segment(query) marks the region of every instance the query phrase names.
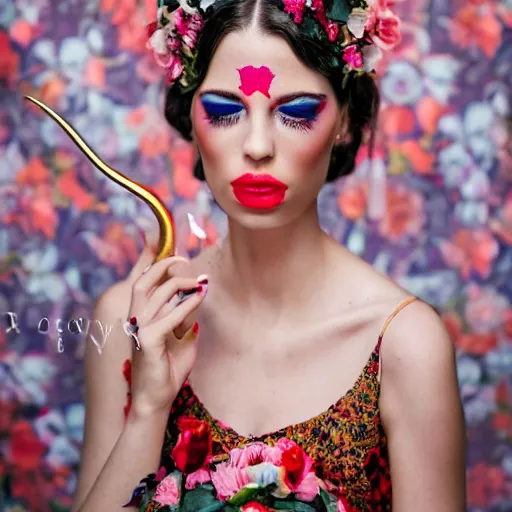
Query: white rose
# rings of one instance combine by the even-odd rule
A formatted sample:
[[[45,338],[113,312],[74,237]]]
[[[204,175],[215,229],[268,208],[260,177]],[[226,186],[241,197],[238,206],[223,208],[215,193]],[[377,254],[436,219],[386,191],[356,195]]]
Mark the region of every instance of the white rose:
[[[153,49],[156,53],[164,55],[168,53],[168,47],[167,43],[168,35],[166,30],[162,29],[159,29],[154,32],[149,41],[149,44]]]
[[[373,45],[363,47],[362,51],[363,55],[363,66],[364,70],[368,72],[372,72],[375,68],[377,63],[382,57],[382,52],[379,47]]]
[[[353,8],[350,14],[347,22],[347,26],[350,32],[358,39],[363,37],[364,31],[368,16],[367,10],[360,8]]]

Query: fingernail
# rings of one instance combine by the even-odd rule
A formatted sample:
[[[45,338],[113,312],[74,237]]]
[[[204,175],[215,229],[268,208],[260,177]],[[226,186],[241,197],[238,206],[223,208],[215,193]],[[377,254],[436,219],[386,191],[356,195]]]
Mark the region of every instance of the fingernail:
[[[203,284],[207,285],[208,283],[208,276],[205,274],[200,274],[202,275],[198,276],[197,281],[199,284]]]
[[[144,274],[150,269],[152,265],[148,265],[143,271],[142,273]]]
[[[184,337],[185,340],[189,340],[190,341],[195,340],[198,334],[199,329],[199,325],[198,322],[195,322],[192,327],[187,332]]]

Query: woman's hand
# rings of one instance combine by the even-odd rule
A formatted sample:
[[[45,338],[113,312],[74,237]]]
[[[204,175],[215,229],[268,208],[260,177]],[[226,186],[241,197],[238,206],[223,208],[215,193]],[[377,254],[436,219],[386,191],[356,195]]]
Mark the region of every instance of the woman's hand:
[[[163,412],[167,413],[181,387],[191,370],[196,359],[198,324],[194,324],[180,340],[176,334],[188,316],[196,310],[204,299],[207,289],[207,276],[202,276],[197,279],[181,277],[173,277],[165,279],[173,265],[187,260],[180,257],[172,257],[161,260],[146,268],[133,282],[129,318],[135,318],[139,329],[136,335],[140,343],[141,351],[133,350],[132,371],[132,398],[130,416],[141,417]],[[184,300],[180,299],[178,291],[197,290]]]

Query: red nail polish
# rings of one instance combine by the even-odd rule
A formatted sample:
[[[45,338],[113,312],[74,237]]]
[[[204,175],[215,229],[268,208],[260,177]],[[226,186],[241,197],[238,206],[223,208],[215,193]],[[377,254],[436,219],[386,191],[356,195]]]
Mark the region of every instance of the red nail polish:
[[[199,330],[199,326],[198,322],[195,322],[192,328],[192,331],[194,335],[198,335],[197,334]]]
[[[200,285],[196,288],[197,292],[197,293],[201,293],[203,291],[203,287],[204,286]]]
[[[197,280],[198,283],[203,284],[208,284],[208,277],[204,275],[200,275]]]

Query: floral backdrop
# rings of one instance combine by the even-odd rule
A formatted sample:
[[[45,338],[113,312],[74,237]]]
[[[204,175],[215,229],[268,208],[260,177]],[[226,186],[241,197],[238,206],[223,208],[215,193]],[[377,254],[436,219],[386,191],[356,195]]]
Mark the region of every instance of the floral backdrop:
[[[137,5],[136,0],[91,0],[87,1],[9,0],[0,2],[0,432],[0,511],[68,510],[75,486],[83,429],[83,368],[84,338],[68,320],[81,317],[86,321],[95,297],[126,275],[141,249],[140,229],[157,229],[149,208],[95,170],[54,122],[21,98],[25,94],[32,94],[65,115],[108,163],[156,190],[176,215],[180,252],[192,254],[223,236],[226,222],[201,184],[192,178],[193,151],[170,130],[162,118],[162,76],[145,48],[145,26],[154,14],[154,0]],[[365,148],[359,155],[357,173],[324,188],[319,202],[323,227],[338,240],[436,308],[443,317],[457,347],[459,377],[466,415],[468,444],[468,504],[471,511],[512,511],[512,154],[511,144],[512,2],[508,0],[409,0],[398,6],[403,17],[403,42],[381,69],[383,104],[378,141],[371,168]]]

